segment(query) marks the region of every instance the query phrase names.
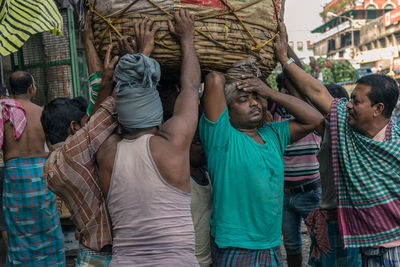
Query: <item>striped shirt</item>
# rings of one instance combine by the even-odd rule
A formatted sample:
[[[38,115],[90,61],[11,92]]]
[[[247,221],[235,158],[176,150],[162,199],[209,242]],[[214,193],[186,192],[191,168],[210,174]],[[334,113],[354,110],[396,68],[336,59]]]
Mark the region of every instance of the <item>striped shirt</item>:
[[[284,164],[284,181],[294,181],[311,180],[319,177],[319,163],[316,154],[320,147],[321,137],[315,133],[311,133],[299,140],[291,144],[287,145],[283,156]],[[295,118],[290,114],[282,107],[276,106],[273,113],[274,121],[283,121],[293,119]]]
[[[0,55],[5,56],[17,51],[32,35],[46,31],[58,35],[62,35],[62,26],[63,20],[53,0],[31,0],[27,1],[21,0],[2,0],[0,3]]]
[[[73,135],[69,137],[54,151],[50,155],[45,164],[45,171],[48,183],[49,189],[58,195],[63,200],[71,214],[71,219],[75,224],[79,232],[80,240],[83,245],[91,249],[99,251],[106,245],[112,245],[111,227],[105,201],[99,183],[95,162],[95,155],[101,145],[113,132],[117,126],[117,116],[114,104],[114,98],[110,97],[103,102],[101,106],[91,118],[86,125]]]

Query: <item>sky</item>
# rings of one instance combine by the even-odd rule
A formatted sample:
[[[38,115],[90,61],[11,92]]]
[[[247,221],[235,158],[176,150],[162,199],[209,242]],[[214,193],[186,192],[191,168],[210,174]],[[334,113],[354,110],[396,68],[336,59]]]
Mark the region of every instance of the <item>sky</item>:
[[[289,40],[294,41],[300,41],[313,40],[313,35],[309,32],[322,24],[322,19],[319,15],[323,10],[323,6],[332,0],[286,0],[285,9],[285,23],[287,28]]]

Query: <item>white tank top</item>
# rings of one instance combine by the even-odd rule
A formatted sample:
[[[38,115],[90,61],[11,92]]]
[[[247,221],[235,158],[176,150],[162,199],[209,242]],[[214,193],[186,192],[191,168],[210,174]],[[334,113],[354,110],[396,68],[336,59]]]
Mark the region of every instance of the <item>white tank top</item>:
[[[149,142],[152,135],[145,135],[133,140],[123,139],[118,145],[107,201],[109,213],[112,221],[113,239],[113,254],[110,266],[198,266],[194,253],[194,231],[190,209],[191,199],[190,195],[168,184],[161,176],[150,153]]]

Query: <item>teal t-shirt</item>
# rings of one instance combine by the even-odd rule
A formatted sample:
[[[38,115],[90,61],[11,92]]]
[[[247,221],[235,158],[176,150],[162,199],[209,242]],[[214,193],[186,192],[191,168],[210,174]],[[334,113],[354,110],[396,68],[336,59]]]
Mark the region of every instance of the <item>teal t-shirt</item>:
[[[227,108],[215,123],[211,122],[203,115],[200,120],[200,137],[207,157],[209,171],[213,187],[213,207],[210,220],[211,234],[219,248],[233,247],[251,249],[266,249],[279,246],[281,241],[284,170],[282,157],[286,146],[290,141],[288,121],[268,123],[257,131],[264,141],[264,145],[259,144],[247,135],[235,129],[230,123]]]

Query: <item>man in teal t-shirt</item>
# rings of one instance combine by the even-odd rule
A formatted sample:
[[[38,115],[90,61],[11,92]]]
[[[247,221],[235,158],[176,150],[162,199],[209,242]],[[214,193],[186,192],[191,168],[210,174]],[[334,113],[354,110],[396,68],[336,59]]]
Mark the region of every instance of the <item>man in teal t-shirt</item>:
[[[205,112],[200,121],[200,136],[206,153],[213,189],[213,207],[210,223],[213,242],[212,247],[213,261],[216,266],[280,266],[282,263],[279,249],[282,223],[283,187],[284,169],[282,157],[287,144],[303,137],[324,122],[321,114],[306,103],[291,96],[275,92],[259,79],[248,75],[240,77],[242,81],[225,84],[225,79],[223,75],[216,73],[210,73],[206,78],[203,99]],[[288,121],[263,124],[266,111],[267,98],[286,108],[294,115],[296,119]]]

